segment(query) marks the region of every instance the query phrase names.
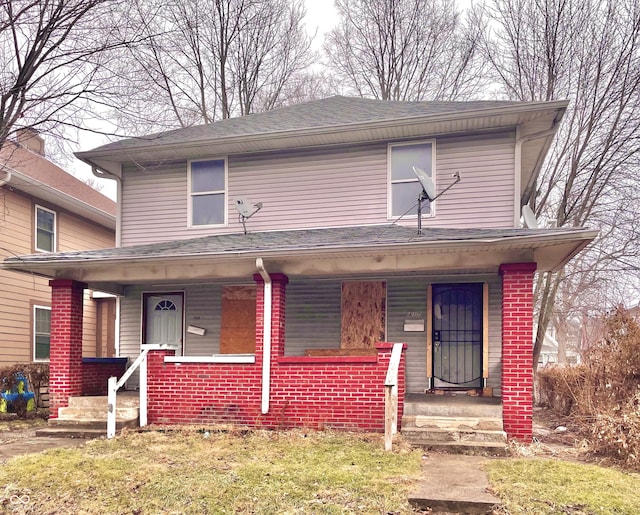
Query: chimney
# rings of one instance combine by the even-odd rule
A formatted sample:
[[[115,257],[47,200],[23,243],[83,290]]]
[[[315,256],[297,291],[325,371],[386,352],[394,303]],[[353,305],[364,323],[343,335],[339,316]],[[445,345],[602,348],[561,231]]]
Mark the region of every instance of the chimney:
[[[45,148],[44,139],[39,135],[38,131],[32,128],[22,128],[17,130],[17,137],[16,137],[18,144],[37,154],[44,156],[45,154]]]

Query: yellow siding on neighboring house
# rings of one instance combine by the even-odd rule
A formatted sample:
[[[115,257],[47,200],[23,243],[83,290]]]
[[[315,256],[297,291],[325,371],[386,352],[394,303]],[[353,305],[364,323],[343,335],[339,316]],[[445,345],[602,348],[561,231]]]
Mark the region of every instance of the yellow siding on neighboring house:
[[[37,199],[37,191],[29,192],[31,195],[13,190],[8,184],[0,188],[0,258],[33,253],[34,245],[34,213],[36,204],[56,211],[57,225],[57,250],[62,251],[110,247],[114,247],[114,235],[112,231]],[[0,297],[2,305],[0,309],[0,365],[21,362],[28,362],[32,360],[33,305],[40,305],[50,307],[51,303],[51,290],[48,284],[48,279],[24,274],[0,270]],[[87,290],[85,294],[83,355],[88,357],[96,355],[96,321],[95,302],[91,297],[91,292]]]

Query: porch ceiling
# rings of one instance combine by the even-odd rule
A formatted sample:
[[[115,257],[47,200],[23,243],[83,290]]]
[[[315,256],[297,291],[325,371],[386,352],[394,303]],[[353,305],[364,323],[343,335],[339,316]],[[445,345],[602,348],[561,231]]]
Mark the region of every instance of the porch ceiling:
[[[518,262],[536,262],[540,271],[553,271],[560,267],[596,237],[597,231],[585,229],[514,229],[496,230],[428,229],[418,236],[414,228],[366,226],[248,234],[234,234],[111,249],[34,255],[6,258],[0,268],[55,278],[71,279],[88,283],[94,289],[120,293],[127,284],[169,283],[251,277],[256,271],[255,261],[257,257],[264,258],[268,271],[285,273],[290,276],[327,276],[370,273],[410,273],[443,270],[497,269],[500,264]]]

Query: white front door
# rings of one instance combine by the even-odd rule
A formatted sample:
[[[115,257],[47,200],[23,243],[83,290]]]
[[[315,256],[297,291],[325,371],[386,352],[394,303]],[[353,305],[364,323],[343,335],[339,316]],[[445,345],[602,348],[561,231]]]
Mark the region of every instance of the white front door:
[[[183,327],[183,296],[180,294],[146,294],[145,299],[146,304],[145,307],[146,321],[145,332],[145,343],[164,344],[169,344],[178,345],[177,355],[182,355]]]

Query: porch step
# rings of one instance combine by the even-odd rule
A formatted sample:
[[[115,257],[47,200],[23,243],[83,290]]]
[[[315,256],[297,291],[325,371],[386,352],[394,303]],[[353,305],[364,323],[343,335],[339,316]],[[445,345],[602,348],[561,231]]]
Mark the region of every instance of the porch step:
[[[78,396],[69,398],[68,406],[76,408],[102,408],[106,411],[108,404],[108,396]],[[137,392],[123,392],[117,394],[117,399],[116,403],[118,408],[129,408],[127,407],[139,408],[139,396]]]
[[[64,426],[62,427],[49,427],[37,429],[35,433],[35,437],[63,438],[93,439],[106,437],[106,425],[103,429],[91,428],[87,428],[80,426]]]
[[[402,428],[431,428],[454,429],[462,431],[482,430],[489,431],[503,431],[503,420],[499,417],[471,417],[459,416],[455,417],[435,416],[411,415],[405,415],[402,419]]]
[[[502,411],[501,398],[495,397],[440,396],[432,395],[410,394],[406,396],[404,404],[404,416],[411,416],[456,417],[468,417],[502,419]]]
[[[108,404],[106,396],[69,397],[69,406],[58,409],[58,418],[49,419],[48,427],[36,430],[36,436],[49,437],[95,438],[106,436]],[[120,430],[125,427],[139,427],[139,398],[136,392],[118,393],[116,404],[116,429]]]
[[[502,418],[490,417],[440,416],[406,415],[402,417],[402,434],[409,443],[416,446],[461,454],[479,454],[506,455],[508,451],[506,434],[503,430],[503,423]]]
[[[59,408],[58,415],[58,419],[67,420],[94,420],[107,422],[107,405],[103,408],[89,407],[85,408],[79,407],[67,407]],[[124,407],[122,408],[118,406],[116,410],[116,420],[128,420],[137,419],[139,416],[139,408],[133,407]]]

